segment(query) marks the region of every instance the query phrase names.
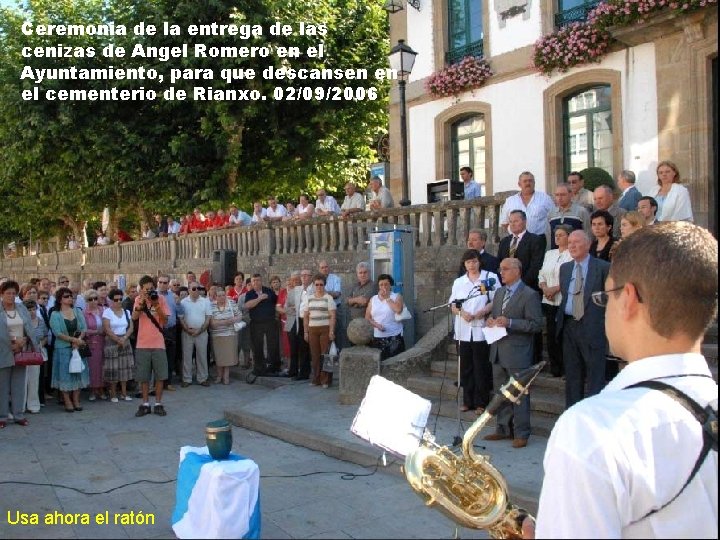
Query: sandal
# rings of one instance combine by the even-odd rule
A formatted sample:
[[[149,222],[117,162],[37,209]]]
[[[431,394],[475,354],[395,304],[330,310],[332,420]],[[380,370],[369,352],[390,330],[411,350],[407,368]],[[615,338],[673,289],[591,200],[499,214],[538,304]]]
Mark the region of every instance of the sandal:
[[[16,420],[15,422],[16,424],[24,427],[29,425],[29,421],[27,419],[23,418],[24,419]]]

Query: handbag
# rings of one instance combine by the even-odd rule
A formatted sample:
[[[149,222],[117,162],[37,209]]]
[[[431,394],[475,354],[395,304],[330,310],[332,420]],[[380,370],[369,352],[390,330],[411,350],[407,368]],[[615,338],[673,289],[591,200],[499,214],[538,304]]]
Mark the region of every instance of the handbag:
[[[408,320],[412,319],[412,315],[405,304],[403,307],[402,312],[394,314],[395,321],[399,322],[401,321]]]
[[[245,328],[247,325],[247,323],[243,321],[238,321],[233,324],[233,327],[236,332],[238,332]]]
[[[22,351],[14,354],[14,362],[15,366],[24,366],[41,365],[45,362],[41,352],[27,351]]]
[[[85,344],[79,347],[78,348],[79,353],[82,358],[86,358],[90,357],[92,353],[89,346],[86,341]],[[79,337],[81,333],[78,331],[79,332],[75,332],[74,337]]]
[[[69,365],[69,373],[74,374],[78,374],[83,372],[84,368],[81,356],[78,349],[73,349],[70,360]]]
[[[337,346],[336,346],[334,341],[332,341],[327,354],[322,355],[323,362],[322,367],[322,371],[332,373],[339,367],[339,358]]]

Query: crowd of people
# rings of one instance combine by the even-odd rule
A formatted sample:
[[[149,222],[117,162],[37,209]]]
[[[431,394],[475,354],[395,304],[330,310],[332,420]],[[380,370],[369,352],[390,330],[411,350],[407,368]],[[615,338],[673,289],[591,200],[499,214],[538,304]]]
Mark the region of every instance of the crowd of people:
[[[68,413],[83,411],[82,395],[89,402],[107,401],[117,403],[142,399],[135,416],[168,414],[162,402],[162,393],[195,384],[210,387],[214,364],[214,384],[230,384],[230,368],[239,365],[259,376],[283,376],[326,388],[332,384],[332,371],[324,370],[322,361],[333,343],[342,349],[346,326],[354,318],[366,318],[375,331],[373,344],[385,359],[404,350],[402,326],[393,316],[403,311],[402,295],[392,292],[393,278],[385,273],[371,283],[369,265],[363,261],[357,268],[357,281],[348,299],[342,297],[342,279],[331,271],[327,261],[320,261],[316,269],[304,268],[290,272],[283,286],[280,276],[271,276],[267,287],[261,274],[255,273],[246,279],[243,272],[236,273],[233,285],[202,285],[192,271],[181,280],[164,274],[153,277],[147,275],[121,290],[117,284],[88,278],[77,284],[62,275],[55,283],[46,278],[34,278],[22,285],[10,279],[0,278],[2,305],[0,316],[0,428],[4,428],[10,419],[23,426],[29,423],[24,413],[38,413],[53,396]],[[39,350],[47,360],[40,366],[15,366],[15,352]],[[75,353],[82,363],[82,370],[70,369]]]
[[[640,194],[635,186],[635,175],[626,169],[618,175],[617,182],[622,191],[618,198],[610,186],[601,185],[592,192],[585,189],[583,175],[572,171],[564,183],[556,185],[552,196],[536,190],[534,175],[527,171],[519,174],[519,192],[507,199],[500,212],[500,228],[507,228],[508,234],[499,243],[497,257],[484,251],[488,235],[482,230],[471,230],[467,239],[467,248],[449,299],[455,319],[454,335],[457,341],[460,361],[460,383],[463,393],[461,410],[482,413],[488,405],[493,387],[498,388],[512,373],[541,360],[543,347],[543,317],[546,328],[546,347],[551,375],[564,378],[567,409],[586,397],[599,393],[618,373],[619,362],[605,359],[609,352],[605,328],[605,307],[593,299],[592,292],[603,291],[613,256],[627,239],[641,229],[662,222],[693,219],[688,190],[679,184],[680,174],[673,162],[663,161],[657,167],[657,188],[653,196]],[[498,417],[496,432],[487,436],[488,440],[510,439],[514,448],[526,447],[530,431],[529,396]],[[489,344],[483,329],[490,327],[504,328],[505,337]],[[472,171],[464,167],[463,177],[470,192],[474,194]]]
[[[264,222],[292,221],[331,216],[343,218],[352,213],[393,207],[395,204],[390,190],[384,186],[381,178],[374,176],[370,180],[365,192],[361,191],[355,183],[349,182],[344,185],[345,196],[341,204],[323,188],[316,190],[316,201],[312,203],[308,194],[301,194],[298,199],[281,203],[275,196],[269,196],[265,201],[259,200],[254,202],[250,213],[240,210],[237,205],[231,204],[227,209],[219,208],[217,210],[194,208],[193,212],[177,218],[160,214],[154,214],[152,223],[142,223],[137,240],[143,240],[172,235],[183,235],[242,226],[248,226]],[[95,232],[94,245],[107,245],[113,242],[120,243],[134,240],[125,230],[117,230],[112,240],[107,236],[106,232],[99,227]],[[67,249],[77,249],[82,246],[73,234],[67,241]]]

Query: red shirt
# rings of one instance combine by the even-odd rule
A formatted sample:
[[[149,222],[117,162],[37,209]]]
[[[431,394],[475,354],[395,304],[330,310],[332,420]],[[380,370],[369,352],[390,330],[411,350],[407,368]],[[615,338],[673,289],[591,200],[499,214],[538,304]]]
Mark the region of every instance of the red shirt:
[[[208,224],[207,220],[201,219],[194,214],[190,221],[190,225],[189,227],[191,232],[201,232],[206,230]]]
[[[227,296],[236,302],[238,301],[239,297],[247,292],[247,287],[243,286],[239,293],[234,286],[231,289],[227,294]]]

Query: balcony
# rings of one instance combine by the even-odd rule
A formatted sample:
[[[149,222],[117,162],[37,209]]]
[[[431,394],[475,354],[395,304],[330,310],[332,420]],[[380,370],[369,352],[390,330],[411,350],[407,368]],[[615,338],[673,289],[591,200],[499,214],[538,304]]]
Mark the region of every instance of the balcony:
[[[483,41],[480,40],[465,46],[454,48],[446,53],[445,56],[446,65],[452,65],[460,62],[463,58],[468,57],[483,58],[484,54]]]
[[[555,27],[559,29],[573,23],[586,21],[589,13],[591,11],[600,3],[600,0],[590,0],[579,5],[557,13],[554,18]]]

